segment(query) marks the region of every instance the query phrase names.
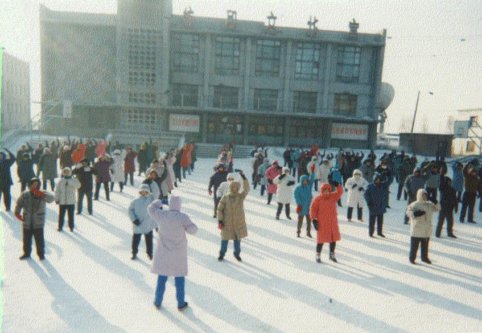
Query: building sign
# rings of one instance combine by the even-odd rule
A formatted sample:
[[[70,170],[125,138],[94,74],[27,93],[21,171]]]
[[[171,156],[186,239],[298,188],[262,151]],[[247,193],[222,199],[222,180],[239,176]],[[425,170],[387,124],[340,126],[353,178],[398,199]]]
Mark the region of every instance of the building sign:
[[[468,138],[468,133],[471,122],[469,121],[455,121],[454,124],[454,137],[457,138]]]
[[[200,117],[197,115],[169,114],[169,131],[186,132],[191,132],[198,133],[200,130]]]
[[[368,124],[359,124],[337,123],[332,123],[332,139],[355,140],[368,140]]]

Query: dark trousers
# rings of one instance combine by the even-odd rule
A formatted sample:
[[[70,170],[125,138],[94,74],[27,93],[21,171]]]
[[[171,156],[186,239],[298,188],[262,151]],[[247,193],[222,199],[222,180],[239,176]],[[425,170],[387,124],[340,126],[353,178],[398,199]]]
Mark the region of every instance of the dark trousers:
[[[358,205],[357,206],[357,214],[358,220],[362,220],[362,218],[363,208]],[[353,209],[353,207],[348,207],[347,210],[347,219],[350,220],[352,219]]]
[[[3,194],[3,199],[5,207],[5,208],[8,212],[11,208],[11,199],[10,186],[8,186],[0,191],[0,201]]]
[[[184,302],[185,294],[185,277],[175,277],[176,296],[178,309],[179,308],[185,305],[185,300]],[[156,290],[155,295],[155,300],[154,302],[156,306],[160,306],[162,304],[163,298],[165,291],[165,286],[168,278],[167,276],[159,275],[158,278]]]
[[[221,198],[219,198],[215,195],[217,194],[214,194],[214,217],[218,216],[217,215],[217,208]]]
[[[87,204],[88,212],[91,216],[93,212],[92,201],[92,191],[89,191],[87,192],[84,190],[79,189],[78,192],[77,213],[82,213],[83,206],[83,202],[84,196],[85,195],[87,199]]]
[[[102,184],[104,185],[105,192],[106,196],[106,198],[109,202],[110,199],[109,194],[109,189],[108,182],[105,182],[101,183],[96,183],[94,199],[97,200],[99,199],[99,192],[101,185]]]
[[[453,222],[454,224],[453,210],[448,211],[442,209],[439,213],[438,219],[438,223],[436,229],[436,237],[440,237],[444,222],[445,219],[447,219],[447,235],[453,235]]]
[[[305,217],[306,221],[306,228],[307,234],[310,234],[311,228],[311,223],[309,214],[304,216],[302,215],[298,215],[297,232],[299,233],[301,232],[301,228],[303,223],[303,217]]]
[[[43,180],[42,185],[43,190],[46,191],[47,189],[47,182],[50,182],[50,186],[52,191],[56,190],[55,189],[55,184],[54,179],[50,179],[46,180]]]
[[[144,235],[146,246],[146,252],[150,258],[153,254],[153,233],[151,230],[149,233],[145,234]],[[132,243],[132,254],[135,255],[138,253],[138,249],[140,242],[142,234],[133,234]]]
[[[323,243],[318,243],[316,247],[316,251],[319,255],[321,252],[323,247]],[[331,242],[330,245],[330,252],[333,253],[334,253],[336,246],[336,242]]]
[[[266,189],[266,185],[261,185],[260,190],[260,195],[263,196]]]
[[[289,204],[285,204],[285,213],[287,218],[290,218],[290,206]],[[278,203],[277,211],[276,216],[279,217],[281,213],[283,206],[283,204],[282,203]]]
[[[32,236],[35,240],[38,257],[43,257],[45,253],[44,228],[36,229],[29,229],[23,228],[23,248],[24,254],[30,256],[32,248]]]
[[[404,195],[404,200],[407,200],[407,194],[405,190],[404,189],[404,181],[398,183],[397,200],[399,200],[401,199],[402,191]]]
[[[315,192],[318,192],[318,185],[319,181],[320,180],[316,179],[314,181],[314,188]]]
[[[476,193],[469,192],[465,191],[463,194],[462,199],[462,206],[460,214],[460,222],[464,222],[467,210],[468,208],[468,221],[474,221],[474,209],[476,198]]]
[[[435,202],[437,199],[437,188],[427,188],[428,198],[429,201]]]
[[[297,170],[297,168],[293,166],[292,171],[291,169],[292,173],[292,176],[296,178]]]
[[[236,239],[238,240],[233,240],[234,244],[234,254],[239,256],[241,251],[241,245],[240,247],[241,241],[242,240]],[[228,240],[222,240],[221,243],[220,255],[223,256],[224,256],[227,250],[228,244]]]
[[[268,198],[267,203],[270,204],[272,200],[273,194],[272,193],[268,193]]]
[[[375,228],[375,222],[377,225],[377,234],[379,235],[383,233],[383,214],[375,215],[370,214],[369,219],[369,235],[372,236],[373,236]]]
[[[420,243],[421,245],[421,259],[423,260],[427,260],[428,258],[428,254],[429,238],[428,238],[411,237],[410,252],[409,257],[410,261],[415,261],[417,254],[419,246]]]
[[[66,211],[68,215],[68,223],[70,230],[74,230],[74,211],[75,205],[60,205],[59,207],[58,228],[58,229],[62,230],[64,224],[65,216]]]
[[[182,168],[183,177],[185,180],[186,176],[186,170],[190,176],[191,174],[191,169],[188,167],[183,168],[185,167]]]
[[[134,182],[133,178],[134,172],[128,172],[130,173],[125,173],[125,177],[124,184],[128,185],[127,184],[127,180],[129,175],[130,186],[134,186]]]
[[[117,183],[119,184],[120,192],[122,192],[123,191],[124,183],[122,182]],[[113,182],[111,182],[110,185],[110,191],[113,192],[115,183]]]

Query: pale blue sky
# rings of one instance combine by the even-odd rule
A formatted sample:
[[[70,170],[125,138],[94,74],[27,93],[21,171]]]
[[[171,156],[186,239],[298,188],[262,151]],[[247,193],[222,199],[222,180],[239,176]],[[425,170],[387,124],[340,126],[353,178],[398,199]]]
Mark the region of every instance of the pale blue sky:
[[[388,110],[387,132],[398,132],[402,121],[411,121],[418,89],[422,91],[415,130],[421,130],[424,117],[428,122],[428,127],[432,132],[445,131],[447,118],[459,109],[482,107],[482,0],[330,0],[263,0],[173,0],[174,14],[181,14],[185,7],[191,6],[197,16],[225,17],[227,9],[237,10],[239,19],[266,21],[266,17],[271,10],[278,17],[277,26],[305,27],[310,15],[317,15],[319,30],[348,30],[348,22],[354,18],[360,23],[359,32],[377,33],[385,28],[390,37],[387,41],[383,74],[383,81],[392,84],[396,91],[394,100]],[[108,13],[116,13],[116,0],[0,0],[0,44],[10,53],[30,63],[32,101],[40,101],[39,30],[39,2],[54,10]],[[38,105],[32,105],[32,112],[38,112]]]

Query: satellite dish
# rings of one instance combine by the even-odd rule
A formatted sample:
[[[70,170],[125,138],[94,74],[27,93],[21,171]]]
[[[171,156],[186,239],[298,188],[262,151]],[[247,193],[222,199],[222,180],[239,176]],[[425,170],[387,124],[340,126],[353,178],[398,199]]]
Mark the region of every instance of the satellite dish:
[[[377,105],[381,110],[382,112],[386,110],[393,100],[395,95],[395,91],[392,85],[388,84],[389,83],[382,82],[381,86],[379,99]]]

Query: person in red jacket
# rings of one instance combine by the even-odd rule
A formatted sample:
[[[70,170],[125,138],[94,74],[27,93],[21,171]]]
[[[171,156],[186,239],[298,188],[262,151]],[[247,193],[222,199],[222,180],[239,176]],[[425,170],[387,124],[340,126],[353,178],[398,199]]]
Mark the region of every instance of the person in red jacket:
[[[138,153],[134,151],[131,147],[127,147],[127,151],[126,155],[124,159],[124,172],[125,176],[124,185],[127,185],[127,180],[129,175],[130,185],[134,187],[134,182],[133,178],[135,171],[135,160],[138,154]]]
[[[312,219],[313,225],[317,233],[316,260],[317,263],[321,263],[320,255],[324,243],[330,243],[330,260],[336,263],[335,253],[336,241],[341,240],[337,217],[337,202],[341,197],[343,193],[343,187],[338,183],[334,181],[332,183],[336,188],[336,192],[332,192],[332,188],[330,184],[326,183],[322,183],[320,194],[312,200],[310,211],[310,215]]]

